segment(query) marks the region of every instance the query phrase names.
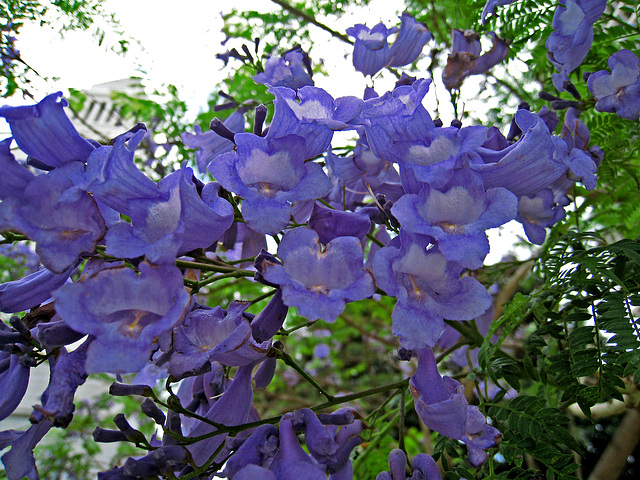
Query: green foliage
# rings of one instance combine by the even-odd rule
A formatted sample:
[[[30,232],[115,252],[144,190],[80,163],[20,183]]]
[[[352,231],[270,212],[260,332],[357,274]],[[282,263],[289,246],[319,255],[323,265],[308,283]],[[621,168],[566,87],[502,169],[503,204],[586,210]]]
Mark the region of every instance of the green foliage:
[[[0,77],[0,97],[10,97],[19,91],[30,97],[28,87],[33,77],[39,75],[35,69],[31,67],[28,60],[21,57],[17,40],[21,28],[27,23],[37,24],[41,27],[48,26],[58,29],[60,34],[76,30],[89,30],[101,46],[107,34],[116,33],[109,47],[118,53],[125,53],[128,49],[129,40],[125,38],[114,15],[106,12],[103,3],[99,0],[46,0],[42,1],[26,0],[5,0],[0,5],[0,55],[2,59],[2,67]],[[99,25],[98,19],[102,19],[105,26]]]
[[[118,108],[122,118],[130,120],[132,124],[145,121],[150,134],[142,144],[146,151],[141,162],[145,170],[153,172],[151,176],[157,179],[162,178],[172,171],[178,168],[183,161],[191,157],[189,151],[181,141],[181,135],[186,129],[184,119],[187,109],[186,103],[178,97],[178,89],[173,85],[167,85],[164,91],[154,91],[150,96],[146,95],[142,86],[140,84],[139,91],[133,94],[127,94],[123,92],[113,92],[113,99]],[[161,148],[157,148],[160,143]]]

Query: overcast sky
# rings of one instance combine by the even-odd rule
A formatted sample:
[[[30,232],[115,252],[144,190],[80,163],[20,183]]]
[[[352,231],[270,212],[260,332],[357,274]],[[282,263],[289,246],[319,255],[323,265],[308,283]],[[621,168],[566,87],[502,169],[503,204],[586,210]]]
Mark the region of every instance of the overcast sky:
[[[269,0],[235,0],[231,2],[213,0],[185,0],[178,5],[172,0],[104,0],[104,11],[115,13],[126,36],[131,37],[130,51],[125,57],[109,51],[87,32],[69,32],[61,39],[55,28],[25,25],[20,33],[18,46],[24,59],[44,77],[59,77],[59,81],[36,82],[36,93],[42,96],[53,91],[71,87],[87,89],[96,84],[136,75],[141,76],[153,87],[170,83],[179,86],[183,98],[191,105],[204,105],[208,95],[223,78],[222,63],[214,56],[224,51],[221,13],[231,4],[238,9],[278,12],[281,8]],[[345,58],[348,46],[339,40],[333,39],[326,33],[318,30],[318,54],[325,58],[327,69],[341,75],[325,87],[335,96],[348,95],[361,95],[365,84],[363,76],[351,69],[351,58]],[[340,18],[334,28],[342,31],[356,23],[366,23],[371,26],[380,21],[392,21],[402,4],[400,0],[373,0],[368,9],[355,9],[353,13]],[[106,37],[105,44],[113,44],[118,37],[112,34]]]

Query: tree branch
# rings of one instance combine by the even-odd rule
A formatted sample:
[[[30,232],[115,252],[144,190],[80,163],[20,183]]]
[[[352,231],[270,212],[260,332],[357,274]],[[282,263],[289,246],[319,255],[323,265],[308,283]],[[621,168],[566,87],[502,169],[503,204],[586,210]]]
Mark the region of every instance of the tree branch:
[[[326,25],[319,22],[312,16],[293,6],[289,4],[283,0],[271,0],[275,3],[281,7],[285,10],[299,17],[305,21],[310,23],[326,31],[335,37],[349,44],[354,44],[347,36],[336,31],[332,29]]]
[[[626,465],[628,456],[633,452],[636,446],[640,441],[640,403],[627,412],[621,422],[588,479],[589,480],[616,480],[620,475]]]

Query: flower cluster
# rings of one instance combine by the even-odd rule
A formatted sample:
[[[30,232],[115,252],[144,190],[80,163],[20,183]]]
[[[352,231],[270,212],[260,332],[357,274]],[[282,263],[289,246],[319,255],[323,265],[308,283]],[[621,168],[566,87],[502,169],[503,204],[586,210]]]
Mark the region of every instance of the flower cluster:
[[[0,229],[33,241],[42,269],[0,287],[0,310],[6,313],[32,312],[1,327],[0,378],[0,419],[12,414],[24,394],[35,358],[47,354],[52,368],[50,382],[31,418],[34,426],[23,432],[7,431],[0,436],[0,448],[12,447],[2,458],[9,480],[38,477],[31,449],[52,426],[67,426],[72,417],[74,392],[90,373],[137,374],[135,385],[113,384],[111,394],[146,396],[141,408],[166,434],[148,440],[121,415],[114,420],[118,430],[96,429],[97,441],[127,441],[146,447],[150,453],[99,475],[103,479],[139,479],[163,475],[173,478],[192,472],[214,474],[212,464],[228,479],[349,479],[353,476],[350,456],[366,426],[350,408],[322,415],[308,408],[283,414],[277,427],[262,423],[253,402],[254,389],[269,386],[278,359],[295,364],[274,337],[280,333],[290,308],[310,321],[335,322],[349,303],[384,294],[396,299],[390,327],[409,358],[417,356],[417,370],[402,386],[410,386],[417,414],[428,428],[467,444],[470,465],[480,466],[502,437],[475,406],[469,405],[459,382],[439,374],[433,349],[446,343],[445,321],[487,320],[492,314],[492,298],[473,273],[483,265],[490,248],[486,231],[516,219],[532,243],[543,244],[547,228],[563,218],[569,189],[577,182],[593,190],[603,153],[589,145],[589,131],[573,109],[566,114],[561,137],[556,135],[553,114],[519,109],[513,118],[518,134],[506,137],[495,127],[435,121],[422,103],[432,80],[403,77],[392,90],[381,95],[369,88],[362,97],[335,97],[312,84],[307,57],[297,49],[270,59],[255,81],[267,84],[274,98],[272,123],[263,130],[266,107],[257,107],[253,132],[245,132],[244,111],[235,112],[227,121],[213,120],[211,132],[184,133],[183,143],[195,149],[200,179],[186,163],[156,183],[135,165],[135,153],[147,130],[140,124],[104,145],[81,137],[65,114],[61,93],[50,95],[34,106],[0,108],[13,136],[0,142]],[[432,35],[409,14],[402,15],[400,28],[354,26],[346,32],[355,38],[353,63],[365,75],[414,62]],[[638,60],[631,52],[623,51],[610,58],[611,75],[600,71],[588,79],[599,109],[637,119]],[[443,81],[449,89],[458,88],[465,77],[483,72],[507,58],[507,44],[494,35],[492,49],[482,55],[478,34],[456,30]],[[555,17],[556,34],[547,42],[562,81],[577,66],[566,58],[566,40],[585,46],[601,3],[570,1]],[[254,302],[236,299],[223,305],[207,306],[194,293],[207,284],[229,277],[249,277],[264,285],[268,304],[255,314],[247,312]],[[334,132],[351,130],[359,137],[351,155],[340,156],[331,149]],[[422,454],[413,458],[413,478],[441,479],[432,457]],[[389,470],[377,478],[405,480],[406,456],[397,449],[389,458]],[[179,391],[164,402],[148,387],[161,378],[169,385],[180,380]],[[28,158],[24,165],[10,151],[13,142]],[[267,235],[278,241],[277,252],[265,251]],[[256,260],[247,270],[235,265],[249,258]],[[83,338],[82,346],[69,352],[65,347]],[[341,403],[321,389],[333,405]],[[40,321],[27,322],[37,310]],[[306,451],[297,436],[304,433]]]

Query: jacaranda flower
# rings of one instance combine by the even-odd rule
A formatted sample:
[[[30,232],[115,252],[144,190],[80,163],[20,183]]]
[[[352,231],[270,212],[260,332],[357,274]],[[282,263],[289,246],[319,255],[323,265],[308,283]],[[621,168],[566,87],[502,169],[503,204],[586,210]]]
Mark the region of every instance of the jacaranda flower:
[[[302,227],[287,231],[280,243],[277,254],[282,260],[282,265],[265,259],[262,264],[262,274],[266,280],[282,287],[284,304],[297,307],[300,315],[312,321],[319,318],[332,323],[344,309],[345,303],[369,297],[374,293],[375,289],[370,273],[363,268],[363,250],[359,239],[355,237],[336,237],[324,247],[320,244],[318,234],[312,230]]]
[[[462,441],[467,445],[469,456],[469,463],[476,467],[484,463],[488,457],[485,450],[495,446],[501,441],[501,435],[499,431],[488,424],[478,407],[469,405],[464,395],[463,388],[459,382],[448,377],[442,377],[438,372],[435,358],[431,349],[425,348],[418,351],[418,368],[415,375],[410,379],[410,389],[415,402],[415,409],[421,419],[428,428],[448,437]]]
[[[244,199],[242,203],[242,213],[247,225],[260,233],[274,234],[285,228],[291,216],[291,202],[314,199],[326,195],[330,189],[329,181],[321,166],[313,162],[306,162],[305,139],[296,135],[290,135],[273,139],[261,137],[250,133],[240,133],[235,136],[238,151],[220,155],[210,163],[208,169],[225,189],[232,191]]]
[[[139,371],[150,358],[152,353],[158,346],[158,338],[181,321],[190,303],[190,298],[183,286],[183,279],[178,267],[166,265],[156,267],[146,263],[139,263],[140,277],[131,269],[123,267],[106,268],[81,281],[64,285],[54,293],[56,310],[66,324],[77,331],[93,335],[97,338],[89,346],[85,367],[87,373],[105,372],[126,373]]]
[[[597,101],[595,109],[602,112],[614,112],[621,118],[637,121],[640,116],[640,71],[638,58],[632,51],[622,49],[609,57],[608,63],[611,73],[604,70],[599,71],[590,75],[587,81],[587,86]]]
[[[435,240],[429,236],[412,234],[401,228],[399,236],[395,238],[385,247],[376,252],[373,263],[373,270],[377,285],[389,295],[398,298],[392,316],[392,333],[399,337],[402,345],[406,348],[412,350],[435,345],[444,328],[444,318],[452,320],[471,320],[483,314],[491,305],[491,298],[484,287],[476,280],[468,276],[461,278],[463,266],[456,262],[449,261],[434,244]]]
[[[559,72],[552,75],[554,86],[560,91],[565,90],[564,84],[569,78],[570,73],[582,64],[593,42],[593,25],[603,13],[607,3],[607,0],[564,0],[565,5],[558,6],[553,19],[553,27],[555,31],[547,39],[546,46],[548,51],[547,55],[549,59]]]

